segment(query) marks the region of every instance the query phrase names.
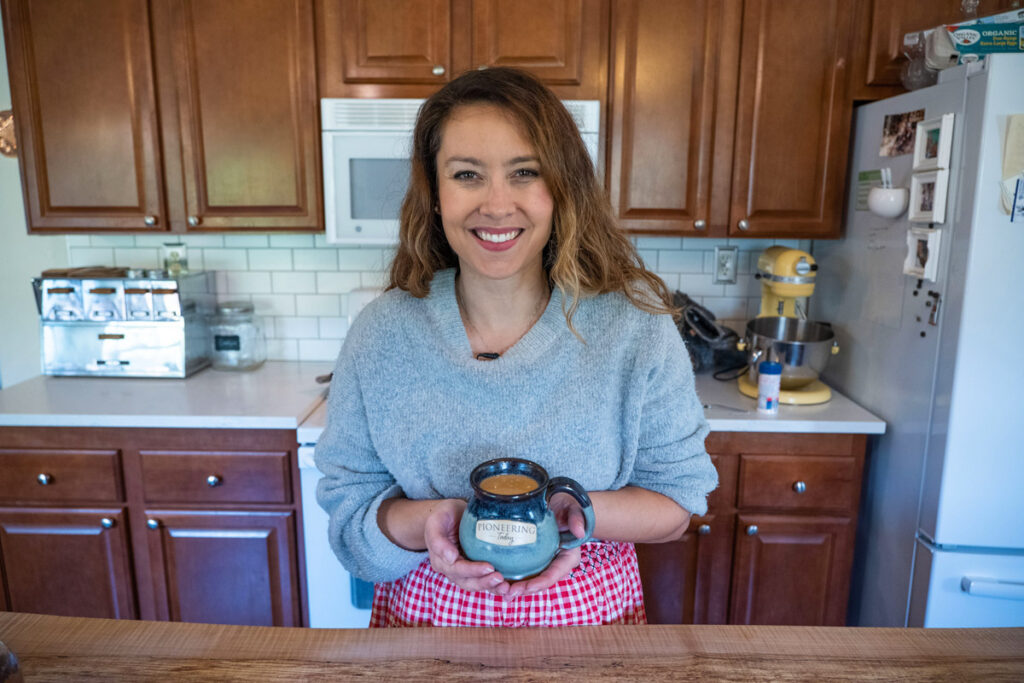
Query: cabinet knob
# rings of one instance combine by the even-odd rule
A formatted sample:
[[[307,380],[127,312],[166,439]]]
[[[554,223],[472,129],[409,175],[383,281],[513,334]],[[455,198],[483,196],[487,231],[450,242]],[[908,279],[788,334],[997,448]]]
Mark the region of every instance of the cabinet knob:
[[[758,526],[756,525],[749,525],[746,529],[747,536],[748,535],[753,536],[757,534],[758,532]]]
[[[158,529],[160,525],[158,520],[151,518],[147,520],[146,525],[150,529]]]
[[[201,222],[200,216],[192,215],[187,218],[188,225],[195,227],[199,225]]]
[[[706,226],[706,221],[701,219],[694,222],[694,229],[701,231],[705,230]]]
[[[711,530],[710,525],[706,524],[700,524],[696,532],[700,535],[706,535],[710,534]]]
[[[215,487],[220,486],[223,482],[222,477],[219,475],[212,474],[214,475],[210,475],[205,479],[209,487]]]
[[[737,227],[742,231],[747,231],[749,228],[749,223],[746,219],[742,219],[738,221]]]
[[[114,520],[110,518],[105,517],[100,520],[101,527],[108,529],[112,528],[115,524]]]
[[[444,75],[446,71],[445,67],[441,65],[437,65],[432,68],[433,75],[438,76]]]
[[[152,226],[156,225],[157,220],[155,216],[144,216],[144,224],[148,226]]]
[[[39,473],[36,478],[39,485],[45,486],[53,483],[53,478],[50,474],[44,473]]]
[[[798,494],[802,494],[806,491],[807,487],[806,483],[803,481],[797,481],[792,485],[792,489]]]

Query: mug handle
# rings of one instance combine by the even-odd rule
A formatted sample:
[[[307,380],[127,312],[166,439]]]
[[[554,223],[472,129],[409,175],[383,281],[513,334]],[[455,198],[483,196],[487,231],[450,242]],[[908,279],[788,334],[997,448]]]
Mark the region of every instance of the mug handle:
[[[555,493],[562,492],[569,494],[580,504],[585,518],[585,536],[579,539],[569,531],[560,532],[560,549],[572,549],[578,547],[591,539],[595,523],[595,518],[591,500],[585,490],[575,480],[565,477],[554,477],[549,482],[545,498],[547,502]]]

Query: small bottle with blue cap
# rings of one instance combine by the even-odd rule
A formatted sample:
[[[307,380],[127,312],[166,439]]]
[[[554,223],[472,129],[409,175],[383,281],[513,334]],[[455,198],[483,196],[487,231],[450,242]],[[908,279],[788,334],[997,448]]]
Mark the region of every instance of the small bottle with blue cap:
[[[778,413],[778,409],[780,393],[782,365],[774,361],[762,361],[758,367],[758,412],[762,414],[774,415]]]

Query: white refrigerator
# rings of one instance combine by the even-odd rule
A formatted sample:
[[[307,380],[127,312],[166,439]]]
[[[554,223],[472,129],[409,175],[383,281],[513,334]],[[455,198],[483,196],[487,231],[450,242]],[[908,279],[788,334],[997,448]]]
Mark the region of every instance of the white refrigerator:
[[[850,623],[873,626],[1024,626],[1024,358],[1017,352],[1024,340],[1024,220],[1006,214],[1001,194],[1005,160],[1014,161],[1006,142],[1018,139],[1024,115],[1024,55],[993,55],[982,63],[943,71],[937,85],[856,108],[843,238],[813,243],[812,250],[819,266],[816,291],[809,304],[813,318],[831,322],[842,348],[822,376],[826,382],[887,421],[886,433],[870,441],[855,558]],[[914,168],[930,163],[935,154],[882,154],[886,116],[922,112],[926,124],[953,113],[945,215],[941,222],[918,223],[939,207],[924,200],[894,219],[876,215],[864,206],[872,171],[890,168],[894,187],[910,187],[939,177]],[[885,151],[900,152],[900,141],[889,139]],[[908,248],[924,241],[926,253]]]

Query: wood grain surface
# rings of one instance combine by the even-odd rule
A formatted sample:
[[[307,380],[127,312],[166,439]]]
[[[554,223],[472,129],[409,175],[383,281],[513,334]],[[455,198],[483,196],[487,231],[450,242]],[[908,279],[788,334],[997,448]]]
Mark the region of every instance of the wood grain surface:
[[[251,627],[58,617],[0,612],[0,638],[20,660],[25,681],[102,680],[259,681],[364,678],[474,680],[666,680],[711,679],[730,681],[773,680],[1024,680],[1024,629],[896,629],[752,626],[621,626],[544,629],[428,629],[360,630]]]

